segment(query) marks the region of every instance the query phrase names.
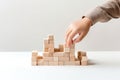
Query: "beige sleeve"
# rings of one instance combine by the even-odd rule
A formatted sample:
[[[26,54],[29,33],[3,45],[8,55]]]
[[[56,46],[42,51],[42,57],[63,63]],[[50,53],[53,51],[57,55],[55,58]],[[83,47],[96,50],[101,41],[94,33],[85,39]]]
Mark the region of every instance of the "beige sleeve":
[[[113,18],[119,18],[120,16],[120,0],[108,0],[106,3],[100,6],[98,6],[84,15],[86,17],[87,17],[92,20],[92,25],[93,25],[97,22],[106,22]]]

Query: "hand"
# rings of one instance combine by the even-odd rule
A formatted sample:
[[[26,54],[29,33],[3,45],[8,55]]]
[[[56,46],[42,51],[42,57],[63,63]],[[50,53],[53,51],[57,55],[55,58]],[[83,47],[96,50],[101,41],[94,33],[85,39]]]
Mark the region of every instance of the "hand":
[[[65,37],[66,43],[66,44],[69,48],[73,43],[77,43],[81,41],[87,34],[89,30],[91,25],[92,25],[92,23],[90,19],[85,17],[86,18],[84,18],[80,20],[78,20],[74,22],[70,25],[66,31]],[[78,36],[75,35],[79,34],[78,35]],[[75,36],[76,36],[76,37],[75,38]]]

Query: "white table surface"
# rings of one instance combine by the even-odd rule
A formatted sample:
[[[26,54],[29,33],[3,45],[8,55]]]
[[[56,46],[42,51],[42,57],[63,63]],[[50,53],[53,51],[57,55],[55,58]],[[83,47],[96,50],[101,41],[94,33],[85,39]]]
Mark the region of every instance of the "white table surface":
[[[31,52],[0,52],[0,80],[120,80],[120,52],[89,52],[87,53],[89,60],[89,65],[87,66],[41,66],[37,67],[35,66],[31,66]]]

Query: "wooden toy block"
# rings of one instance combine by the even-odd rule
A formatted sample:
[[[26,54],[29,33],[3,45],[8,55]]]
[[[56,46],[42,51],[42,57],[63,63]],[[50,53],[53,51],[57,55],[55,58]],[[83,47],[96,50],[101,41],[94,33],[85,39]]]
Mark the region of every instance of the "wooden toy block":
[[[77,56],[77,57],[80,61],[82,58],[82,56]]]
[[[49,48],[48,51],[50,53],[54,53],[54,48]]]
[[[49,64],[49,62],[47,61],[42,60],[44,59],[38,59],[38,66],[50,65]]]
[[[64,65],[76,65],[75,61],[66,61],[65,60]]]
[[[66,57],[70,57],[70,52],[64,52],[63,56]]]
[[[51,53],[47,52],[43,52],[43,56],[46,57],[52,57],[54,55]]]
[[[44,61],[53,61],[53,57],[43,57]]]
[[[46,57],[50,57],[49,52],[43,52],[43,56]]]
[[[31,60],[32,62],[36,62],[37,60],[37,55],[36,57],[32,57]]]
[[[38,51],[34,50],[33,52],[32,50],[32,55],[31,62],[32,66],[36,66],[37,64],[37,59]]]
[[[70,56],[75,56],[75,54],[74,53],[70,53]]]
[[[41,56],[37,56],[37,59],[43,59],[43,57]]]
[[[38,51],[37,50],[33,50],[35,51],[32,51],[32,57],[36,57],[38,55]]]
[[[84,61],[88,60],[87,57],[88,56],[82,56],[82,61]]]
[[[58,48],[54,48],[54,52],[60,52],[60,49]]]
[[[82,66],[86,66],[88,64],[87,61],[82,61],[81,64]]]
[[[48,48],[44,48],[44,52],[48,52]]]
[[[37,63],[32,61],[31,65],[33,66],[37,66]]]
[[[53,48],[54,50],[54,45],[53,44],[49,44],[49,48]]]
[[[34,58],[33,56],[31,59],[31,61],[36,62],[37,61],[37,57]]]
[[[61,61],[69,61],[71,59],[68,57],[58,57],[58,60]]]
[[[75,57],[75,61],[81,61],[79,59]]]
[[[84,56],[86,56],[86,52],[82,52],[81,50],[81,55]]]
[[[48,40],[46,39],[44,39],[44,45],[43,43],[44,48],[48,48],[49,47],[48,42]]]
[[[48,37],[50,40],[54,40],[54,36],[52,35],[48,35]]]
[[[70,61],[75,61],[75,56],[70,56]]]
[[[53,44],[54,46],[54,41],[53,40],[49,40],[49,44]]]
[[[58,57],[53,57],[53,61],[58,61]]]
[[[63,56],[64,52],[56,52],[52,55],[55,57],[58,57]]]
[[[38,59],[38,64],[36,65],[40,66],[38,65],[43,65],[44,61],[43,59]]]
[[[43,64],[44,65],[49,65],[49,62],[48,61],[44,61]]]
[[[75,61],[75,65],[80,65],[80,61]]]
[[[81,51],[78,51],[77,56],[77,57],[80,61],[82,58],[82,56]]]
[[[58,65],[58,64],[57,60],[56,63],[54,60],[53,62],[49,62],[49,65],[53,66]]]
[[[83,56],[81,61],[81,65],[85,66],[86,64],[87,66],[88,60],[86,56],[85,56]]]
[[[46,39],[48,38],[44,39],[44,45],[47,44],[48,44],[48,39]]]
[[[59,61],[58,64],[59,65],[64,65],[64,62],[63,61]]]
[[[81,56],[81,51],[78,51],[77,56]]]
[[[64,50],[64,45],[63,44],[59,44],[60,53],[61,52],[65,51]]]

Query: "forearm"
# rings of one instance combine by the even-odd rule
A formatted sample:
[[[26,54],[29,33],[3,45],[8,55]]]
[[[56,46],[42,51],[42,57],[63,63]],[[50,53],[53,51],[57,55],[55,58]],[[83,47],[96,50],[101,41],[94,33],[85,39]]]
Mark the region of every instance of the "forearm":
[[[106,22],[113,18],[119,18],[120,16],[120,0],[109,0],[109,1],[102,5],[95,8],[89,12],[85,14],[85,17],[89,17],[87,18],[91,19],[92,23],[93,26],[96,22]]]

